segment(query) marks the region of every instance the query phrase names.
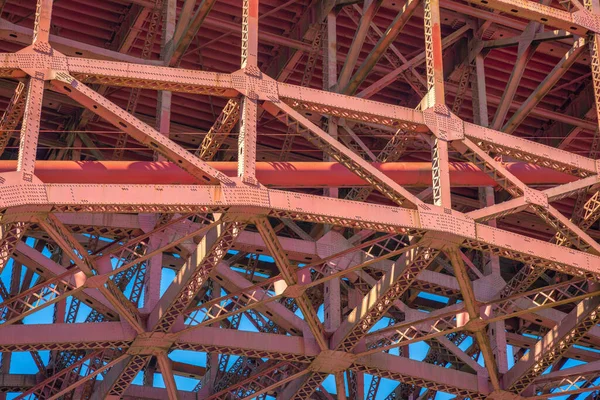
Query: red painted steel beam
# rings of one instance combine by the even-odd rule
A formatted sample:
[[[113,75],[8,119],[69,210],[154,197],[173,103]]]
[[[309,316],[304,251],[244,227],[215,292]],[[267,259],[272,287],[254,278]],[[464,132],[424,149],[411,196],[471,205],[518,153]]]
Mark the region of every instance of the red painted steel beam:
[[[171,162],[117,161],[47,161],[37,160],[35,167],[35,173],[43,182],[50,183],[138,184],[194,184],[203,183]],[[256,162],[257,179],[264,185],[279,187],[337,187],[366,185],[366,183],[342,165],[334,162]],[[376,168],[401,185],[412,186],[431,186],[431,163],[423,162],[393,162],[391,163],[372,163]],[[551,185],[568,183],[578,179],[570,175],[523,162],[505,163],[507,170],[527,185]],[[496,186],[495,182],[471,163],[459,162],[451,162],[449,165],[451,185],[457,187]],[[237,162],[208,162],[210,166],[232,177],[237,176]],[[14,171],[16,167],[16,160],[2,160],[0,164],[0,172]]]

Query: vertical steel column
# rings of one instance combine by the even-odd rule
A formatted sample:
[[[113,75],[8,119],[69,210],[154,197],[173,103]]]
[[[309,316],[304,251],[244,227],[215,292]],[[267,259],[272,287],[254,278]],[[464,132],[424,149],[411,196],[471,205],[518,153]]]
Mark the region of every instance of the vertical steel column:
[[[472,97],[474,118],[474,122],[484,126],[488,126],[489,120],[487,105],[487,96],[484,65],[484,55],[480,53],[475,56],[474,62],[475,64],[475,73],[473,77],[472,88]],[[491,323],[488,329],[488,334],[491,347],[499,373],[504,374],[508,370],[507,349],[505,325],[504,320],[500,320]],[[484,271],[487,275],[500,273],[500,268],[499,259],[497,255],[490,253],[484,255]],[[494,189],[491,187],[484,187],[479,189],[481,207],[493,206],[494,202]],[[495,227],[496,221],[492,220],[487,223]]]
[[[36,72],[34,76],[30,77],[27,89],[27,95],[22,125],[20,135],[20,140],[17,169],[21,174],[23,180],[30,182],[33,180],[39,134],[44,86],[44,74]]]
[[[484,63],[484,54],[478,53],[473,60],[475,72],[472,77],[472,92],[473,114],[474,122],[483,126],[488,126],[489,120],[487,105],[487,96]],[[493,187],[485,187],[479,189],[480,203],[482,207],[492,206],[495,202]],[[484,272],[487,274],[500,274],[499,257],[489,253],[489,263],[484,263]],[[496,221],[492,220],[487,222],[491,226],[496,227]]]
[[[244,183],[255,185],[258,183],[255,173],[256,148],[257,126],[257,98],[255,93],[248,93],[248,95],[243,97],[241,108],[240,131],[238,142],[238,175]]]
[[[33,44],[42,43],[48,43],[51,23],[51,17],[53,2],[53,0],[38,0],[36,6],[33,34],[32,42]]]
[[[220,355],[214,352],[210,352],[206,354],[206,369],[205,373],[192,391],[196,393],[199,398],[205,398],[214,392],[215,384],[227,370],[230,355],[226,354]],[[221,286],[216,279],[207,283],[206,296],[211,300],[220,297],[222,290]],[[210,325],[214,327],[219,327],[220,322],[217,322]],[[231,329],[236,329],[239,327],[232,323],[230,326]],[[241,315],[242,314],[237,314],[234,318]]]
[[[159,253],[150,257],[146,262],[146,271],[144,279],[144,292],[143,307],[148,312],[154,309],[154,308],[160,299],[160,285],[162,270],[163,255],[161,251]],[[146,251],[151,252],[161,245],[161,238],[160,234],[154,234],[149,239],[149,247]]]
[[[442,206],[449,209],[451,208],[451,198],[448,161],[448,144],[445,140],[435,137],[432,150],[432,183],[434,204],[438,206]]]
[[[345,384],[344,373],[342,372],[337,372],[334,374],[335,376],[336,392],[338,400],[347,400]]]
[[[500,271],[499,256],[492,254],[486,254],[483,263],[483,270],[486,275],[495,275],[500,276]],[[479,188],[480,206],[483,207],[493,206],[495,203],[494,188],[490,186]],[[494,227],[498,227],[497,226],[496,220],[491,220],[486,222],[487,224]]]
[[[491,322],[487,329],[491,349],[494,355],[496,365],[499,373],[502,374],[506,373],[508,369],[507,344],[505,324],[504,320]],[[500,261],[498,256],[492,253],[483,253],[484,274],[489,275],[493,275],[500,276]],[[479,188],[480,203],[482,207],[493,206],[495,203],[494,192],[494,188],[488,186]],[[486,223],[491,226],[496,227],[496,220],[491,220]],[[482,86],[485,86],[484,77],[477,74],[477,80],[483,80]],[[483,112],[482,118],[487,119],[487,112]],[[473,109],[479,108],[479,104],[474,104]],[[483,96],[485,99],[485,87],[483,89]],[[487,111],[487,105],[485,105],[485,111]],[[479,88],[474,88],[475,92]]]
[[[150,360],[143,371],[143,382],[142,382],[144,386],[154,386],[154,376],[156,372],[157,357],[156,359],[156,357],[151,359]]]
[[[424,20],[426,67],[428,92],[422,104],[422,109],[426,109],[434,107],[441,109],[445,104],[441,32],[439,0],[425,0],[424,7]],[[448,142],[436,136],[433,143],[432,154],[433,196],[435,205],[451,208],[451,199],[449,175],[448,160]]]
[[[329,12],[326,18],[326,40],[323,41],[323,72],[323,89],[329,91],[333,89],[337,82],[337,30],[336,28],[337,20],[335,12]],[[327,133],[333,138],[337,140],[338,136],[338,126],[337,121],[331,117],[327,117]],[[325,195],[331,197],[338,197],[338,188],[328,188],[323,190]],[[324,161],[334,161],[330,156],[324,155]]]
[[[255,185],[257,184],[255,167],[256,157],[256,153],[258,98],[253,86],[249,86],[247,94],[243,98],[241,108],[240,132],[238,142],[238,175],[244,183]],[[258,16],[259,0],[244,0],[243,5],[242,28],[242,44],[241,67],[244,71],[247,77],[247,83],[250,77],[259,77],[261,73],[258,68]]]
[[[2,283],[2,301],[5,302],[10,297],[16,296],[19,292],[21,272],[22,265],[13,260],[13,264],[10,283],[9,291],[8,293]],[[0,355],[0,374],[9,374],[12,356],[12,352],[2,352]],[[6,400],[6,393],[0,391],[0,400]]]
[[[213,352],[211,353],[207,353],[207,370],[201,381],[202,387],[198,394],[200,396],[207,396],[213,393],[218,380],[228,373],[227,368],[230,356],[225,354],[220,355],[217,353]],[[222,291],[222,287],[216,279],[209,283],[213,286],[210,294],[211,299],[220,298]],[[241,314],[233,316],[232,320],[238,323],[232,322],[231,328],[236,329],[239,327],[239,322],[241,319]],[[216,322],[210,326],[219,327],[220,323]]]
[[[337,31],[336,26],[337,20],[334,11],[327,14],[323,44],[323,84],[324,90],[329,90],[336,84],[337,78]],[[341,323],[341,300],[340,278],[334,278],[324,283],[324,328],[326,332],[331,333],[335,332]],[[330,118],[328,125],[328,132],[332,137],[337,137],[337,126]],[[338,190],[335,188],[324,189],[324,194],[333,197],[338,197]],[[326,160],[332,160],[327,155]]]
[[[74,161],[81,161],[81,148],[83,144],[81,140],[80,136],[75,136],[73,142],[73,146],[72,150],[71,159]]]
[[[8,374],[10,370],[10,366],[11,362],[12,354],[11,352],[2,352],[0,355],[0,374]],[[0,392],[0,400],[6,400],[6,393],[4,392]]]
[[[423,109],[438,105],[445,105],[444,81],[443,72],[442,45],[439,0],[425,0],[424,5],[424,20],[425,42],[426,68],[428,92],[427,106]]]
[[[337,21],[335,12],[331,12],[327,14],[325,22],[325,40],[322,41],[323,49],[323,89],[327,91],[331,90],[337,82],[337,29],[336,25]]]
[[[162,271],[162,264],[163,258],[162,251],[146,261],[144,281],[144,299],[143,304],[145,310],[151,311],[158,302],[160,298],[160,283]],[[172,42],[175,31],[177,4],[177,0],[167,0],[162,3],[163,11],[161,58],[168,66],[169,61],[168,45]],[[157,96],[156,123],[156,130],[168,137],[170,132],[171,106],[172,104],[172,91],[158,91]],[[149,247],[148,252],[159,246],[160,236],[152,236],[149,240]],[[154,154],[155,160],[166,161],[165,157],[156,152]],[[161,221],[161,215],[156,213],[157,221]]]
[[[600,129],[600,34],[596,33],[590,33],[588,38],[590,55],[591,55],[591,63],[590,63],[592,75],[592,80],[594,92],[594,99],[596,107],[596,115],[598,119],[598,129]],[[595,13],[600,13],[600,6],[598,0],[584,0],[584,5],[586,9]]]
[[[39,130],[42,110],[42,103],[45,77],[43,72],[36,71],[35,76],[29,77],[29,82],[21,131],[17,169],[21,174],[23,180],[31,182],[33,179],[39,134]],[[32,43],[34,51],[46,52],[50,48],[48,44],[53,0],[37,0]]]
[[[66,323],[66,298],[56,303],[54,307],[53,318],[53,323]],[[50,353],[49,364],[56,361],[60,353],[56,351],[51,351]],[[67,263],[63,262],[63,267],[65,263]],[[74,298],[71,299],[74,301]],[[45,371],[40,371],[43,372]]]
[[[172,364],[166,352],[160,352],[157,356],[158,366],[159,364],[161,374],[167,390],[168,400],[178,400],[177,387],[174,378],[172,368]]]
[[[166,57],[168,56],[167,45],[172,41],[175,30],[177,0],[166,0],[163,4],[163,23],[161,58],[167,63]],[[156,129],[161,133],[168,136],[170,131],[171,105],[172,101],[172,92],[168,91],[159,91],[157,95],[157,116]]]
[[[475,56],[475,73],[473,78],[474,80],[472,87],[472,97],[474,120],[475,123],[483,126],[489,126],[489,119],[487,105],[487,95],[485,79],[484,56],[480,53]]]

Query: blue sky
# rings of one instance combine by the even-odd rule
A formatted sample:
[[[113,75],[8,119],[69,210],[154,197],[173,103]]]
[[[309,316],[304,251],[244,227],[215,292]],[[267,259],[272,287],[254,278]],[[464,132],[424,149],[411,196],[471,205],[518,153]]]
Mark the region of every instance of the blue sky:
[[[37,372],[37,368],[29,352],[15,352],[12,357],[10,373],[18,373],[31,374]],[[175,350],[169,355],[172,360],[188,363],[193,365],[206,366],[206,354],[187,351]],[[53,312],[53,305],[43,309],[23,319],[23,324],[52,324]],[[423,342],[409,345],[410,358],[421,361],[426,356],[429,346]],[[396,386],[398,382],[382,379],[380,385],[377,400],[384,399]],[[197,380],[185,377],[175,376],[177,387],[182,390],[191,390],[197,385]],[[165,268],[162,275],[161,286],[161,296],[175,276],[175,271]],[[13,267],[11,260],[0,276],[5,285],[9,287]],[[243,315],[240,325],[240,330],[256,331],[256,327]],[[335,382],[333,376],[328,376],[323,385],[331,394],[336,392]],[[83,322],[90,309],[82,303],[77,320]],[[426,294],[421,294],[420,296],[447,303],[447,299],[441,296]],[[155,376],[154,385],[157,387],[164,387],[162,376],[158,372]],[[388,319],[384,318],[375,325],[372,330],[380,329],[388,325]],[[569,360],[563,368],[569,368],[584,362],[574,360]],[[435,400],[452,399],[453,395],[438,393]],[[49,351],[41,351],[40,355],[46,364],[49,357]],[[365,375],[365,392],[367,392],[372,376]],[[459,346],[464,351],[471,343],[470,337]],[[138,374],[133,384],[142,384],[142,374]],[[269,256],[260,256],[262,261],[273,262]],[[229,362],[229,367],[234,363],[237,357],[231,356]],[[8,400],[15,398],[18,394],[12,393],[7,396]],[[318,313],[320,319],[323,320],[322,305]],[[584,393],[577,398],[583,399],[590,393]],[[555,399],[566,399],[566,396],[556,396]],[[30,240],[26,242],[32,247],[34,241]],[[509,357],[509,368],[513,363],[511,357]],[[22,268],[21,279],[25,273],[25,268]],[[509,345],[508,353],[512,355],[512,349]],[[480,356],[479,364],[483,366],[483,361]],[[302,316],[299,310],[296,315]],[[396,348],[392,353],[397,354]],[[126,294],[131,288],[126,289]],[[45,255],[49,255],[46,249]]]

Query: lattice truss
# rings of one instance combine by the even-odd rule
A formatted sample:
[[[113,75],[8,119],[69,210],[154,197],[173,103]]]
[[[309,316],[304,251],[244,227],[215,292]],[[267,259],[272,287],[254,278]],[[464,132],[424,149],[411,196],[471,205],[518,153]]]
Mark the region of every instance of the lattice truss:
[[[0,124],[0,329],[0,399],[12,392],[29,399],[199,398],[206,399],[434,399],[439,391],[463,399],[503,399],[596,396],[600,377],[600,285],[598,121],[600,97],[600,15],[595,1],[468,0],[472,5],[435,0],[381,1],[239,1],[135,0],[120,10],[120,26],[105,46],[72,39],[68,21],[80,21],[69,0],[38,0],[21,19],[22,2],[0,1],[1,89],[8,94]],[[217,59],[231,59],[230,47],[241,51],[241,63],[226,73],[201,61],[211,43],[218,45]],[[487,61],[512,46],[516,56],[496,94],[490,81],[502,76]],[[177,122],[176,109],[187,103],[189,117],[210,122],[204,131]],[[15,373],[15,351],[29,355],[39,371]],[[200,40],[203,28],[230,30],[212,41]],[[411,178],[408,168],[425,160],[427,177]],[[214,16],[232,8],[237,14],[233,23]],[[419,357],[410,344],[426,343],[427,355]],[[307,164],[329,176],[301,175]],[[272,18],[286,24],[283,33],[273,33]],[[419,41],[418,51],[411,54],[402,46]],[[194,105],[211,103],[212,116]],[[80,19],[93,36],[93,23]],[[537,128],[531,118],[546,119]]]

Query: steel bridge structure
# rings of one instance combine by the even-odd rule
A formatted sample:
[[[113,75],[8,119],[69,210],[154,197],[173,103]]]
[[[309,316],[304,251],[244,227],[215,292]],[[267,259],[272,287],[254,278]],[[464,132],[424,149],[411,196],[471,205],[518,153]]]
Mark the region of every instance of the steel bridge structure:
[[[435,399],[597,398],[600,379],[600,168],[599,153],[600,73],[600,3],[596,0],[149,0],[0,0],[0,398],[41,399]],[[37,369],[24,374],[17,364],[26,357]]]

